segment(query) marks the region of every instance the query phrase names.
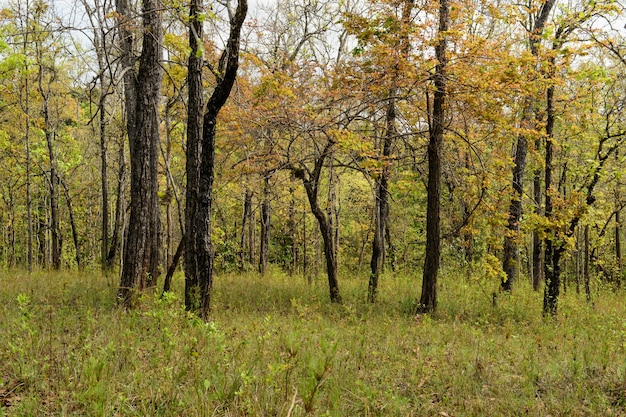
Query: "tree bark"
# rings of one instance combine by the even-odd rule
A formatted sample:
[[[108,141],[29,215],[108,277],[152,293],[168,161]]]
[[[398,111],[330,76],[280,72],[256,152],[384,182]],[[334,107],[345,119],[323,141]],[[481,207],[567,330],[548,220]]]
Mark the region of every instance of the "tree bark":
[[[258,270],[261,275],[265,274],[267,270],[269,257],[270,238],[271,216],[270,189],[270,174],[266,172],[263,179],[263,200],[261,205],[260,228],[260,242],[259,257]]]
[[[247,11],[247,0],[239,0],[236,11],[230,15],[230,34],[225,48],[220,58],[218,69],[216,73],[217,81],[214,91],[208,101],[203,118],[202,136],[200,143],[199,176],[197,210],[194,223],[197,235],[196,242],[196,262],[200,299],[200,315],[204,320],[208,319],[213,278],[213,271],[214,251],[211,236],[211,220],[214,172],[215,140],[217,117],[229,96],[235,81],[239,64],[240,33]]]
[[[534,291],[539,291],[542,278],[542,246],[538,231],[533,229],[532,239],[533,237],[532,252],[532,282]],[[536,169],[534,173],[533,186],[533,190],[535,209],[535,213],[540,216],[541,213],[541,206],[542,202],[541,191],[541,169]],[[540,151],[541,143],[540,139],[535,139],[535,150],[537,153]]]
[[[435,89],[432,107],[431,123],[429,128],[428,159],[427,203],[426,224],[426,241],[425,260],[423,270],[422,292],[417,310],[421,313],[427,313],[437,310],[437,278],[440,262],[440,205],[441,183],[441,151],[443,140],[446,111],[445,107],[447,76],[446,72],[447,60],[446,54],[447,50],[447,33],[449,26],[450,0],[440,0],[439,9],[439,23],[438,32],[439,40],[435,48],[435,55],[438,62],[433,76]]]
[[[544,315],[556,315],[560,288],[560,267],[559,263],[561,255],[564,249],[563,236],[561,236],[562,231],[557,228],[553,228],[554,235],[548,237],[545,241],[545,262],[544,271],[545,281],[544,302],[543,311]],[[553,135],[555,118],[554,115],[554,86],[550,85],[547,90],[546,109],[547,114],[546,131],[547,136],[545,154],[545,216],[550,223],[554,218],[552,199],[552,195],[555,191],[552,184],[553,162]]]
[[[252,221],[251,217],[252,207],[252,193],[247,187],[246,189],[244,199],[242,218],[241,233],[240,237],[239,260],[239,269],[242,273],[245,269],[246,261],[245,253],[246,235],[249,234],[247,230],[248,222]],[[248,238],[248,245],[251,245],[252,243],[250,238]]]
[[[123,223],[125,200],[125,195],[126,161],[124,140],[121,140],[118,156],[117,194],[115,206],[115,212],[113,232],[112,234],[108,253],[106,257],[106,268],[110,270],[113,266],[117,257],[123,232]]]
[[[190,55],[188,61],[188,73],[187,77],[188,91],[188,109],[186,159],[186,196],[185,219],[186,249],[184,255],[185,289],[185,305],[188,310],[198,310],[200,303],[197,258],[198,254],[197,243],[197,231],[195,226],[198,202],[199,180],[199,164],[201,153],[200,143],[202,135],[202,110],[203,106],[202,93],[202,67],[203,63],[202,48],[203,25],[201,16],[202,10],[202,0],[192,0],[190,6],[190,18],[189,37]]]
[[[125,87],[132,85],[131,90],[137,94],[125,105],[132,107],[127,113],[127,125],[129,144],[131,172],[130,194],[131,194],[129,227],[124,248],[124,260],[118,297],[123,306],[131,307],[135,293],[155,285],[159,274],[160,260],[160,216],[158,196],[159,118],[160,89],[163,71],[161,64],[162,56],[162,39],[161,4],[160,0],[143,0],[142,6],[143,34],[142,49],[138,71],[134,71],[134,64],[126,68]],[[118,12],[124,20],[129,18],[128,8],[125,0],[117,0]],[[128,39],[122,35],[122,43]],[[130,47],[132,51],[132,41]]]
[[[326,160],[333,151],[334,142],[328,141],[320,155],[315,160],[313,171],[309,172],[303,168],[298,168],[292,167],[294,176],[302,181],[307,195],[311,210],[318,223],[319,229],[323,242],[330,296],[331,303],[341,303],[341,299],[338,282],[337,273],[337,266],[335,240],[334,233],[327,215],[319,204],[319,188],[321,173],[323,167]]]
[[[67,186],[66,182],[61,180],[60,183],[62,185],[67,206],[69,214],[71,231],[72,231],[72,237],[75,249],[75,260],[78,268],[82,270],[82,260],[80,248],[80,241],[78,232],[78,228],[75,219],[74,212],[71,195],[69,191],[69,187]]]
[[[391,172],[390,161],[392,147],[397,134],[397,114],[396,110],[398,89],[397,85],[400,75],[400,60],[405,58],[408,53],[408,38],[405,27],[409,24],[414,1],[406,0],[403,5],[400,30],[396,43],[394,47],[400,49],[400,55],[393,64],[392,86],[389,90],[386,117],[386,132],[383,140],[382,153],[383,168],[380,174],[376,179],[375,188],[374,237],[372,245],[372,255],[370,263],[370,276],[368,288],[368,301],[374,303],[377,297],[379,276],[384,266],[386,256],[385,243],[385,234],[388,230],[389,200],[388,184]]]

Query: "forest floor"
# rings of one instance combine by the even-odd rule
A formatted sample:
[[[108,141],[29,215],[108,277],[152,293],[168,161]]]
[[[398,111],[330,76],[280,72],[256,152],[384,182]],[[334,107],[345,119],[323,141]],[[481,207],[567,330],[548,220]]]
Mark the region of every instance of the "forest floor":
[[[164,298],[145,296],[136,310],[123,311],[115,307],[116,278],[93,273],[32,273],[0,271],[0,415],[19,416],[444,416],[626,416],[626,292],[595,287],[592,305],[572,287],[561,299],[558,318],[541,317],[542,296],[523,283],[510,295],[500,295],[494,305],[491,293],[498,283],[473,281],[451,271],[443,272],[439,292],[439,311],[432,316],[415,316],[409,313],[421,287],[418,278],[390,275],[382,277],[379,303],[365,304],[366,278],[339,277],[344,304],[330,305],[324,279],[308,284],[302,277],[290,277],[279,272],[263,277],[254,274],[218,276],[215,283],[211,323],[203,323],[181,308],[182,276],[176,276],[174,293]]]

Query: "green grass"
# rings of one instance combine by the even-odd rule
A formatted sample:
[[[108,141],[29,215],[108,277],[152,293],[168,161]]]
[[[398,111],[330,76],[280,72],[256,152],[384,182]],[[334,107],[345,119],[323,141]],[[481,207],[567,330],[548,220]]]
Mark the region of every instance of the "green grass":
[[[91,273],[27,274],[11,271],[0,273],[0,415],[31,416],[303,416],[555,416],[626,416],[626,313],[624,292],[600,290],[591,306],[572,291],[562,297],[558,319],[541,318],[541,297],[523,284],[512,296],[500,296],[495,307],[490,296],[497,283],[466,282],[465,274],[446,272],[441,279],[439,312],[432,316],[415,317],[407,313],[419,292],[419,281],[412,277],[383,277],[379,303],[373,306],[364,303],[366,280],[341,276],[344,305],[330,305],[324,280],[309,285],[301,278],[275,273],[270,277],[227,275],[216,279],[211,323],[205,324],[185,312],[178,297],[145,297],[136,310],[125,312],[115,308],[115,280]],[[181,294],[182,278],[177,276],[174,294]]]

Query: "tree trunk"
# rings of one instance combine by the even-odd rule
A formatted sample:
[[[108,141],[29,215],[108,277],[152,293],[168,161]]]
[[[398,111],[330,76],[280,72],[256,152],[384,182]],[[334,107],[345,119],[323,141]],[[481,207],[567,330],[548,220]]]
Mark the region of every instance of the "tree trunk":
[[[341,299],[337,276],[337,265],[334,233],[327,215],[319,204],[319,187],[322,167],[323,167],[326,159],[332,154],[334,143],[329,141],[320,155],[316,158],[314,168],[312,172],[305,172],[305,169],[292,168],[295,177],[302,180],[309,202],[311,210],[318,223],[320,233],[322,237],[329,286],[330,298],[331,302],[336,303],[341,303]]]
[[[64,193],[68,209],[72,234],[73,241],[75,248],[75,260],[78,268],[82,270],[82,261],[80,249],[80,242],[79,238],[77,225],[75,219],[72,201],[68,186],[64,181],[61,181],[61,185],[63,186]]]
[[[402,56],[397,58],[393,65],[392,86],[389,90],[386,117],[386,132],[383,140],[382,153],[383,168],[376,180],[375,187],[374,237],[372,247],[372,255],[370,263],[370,276],[368,288],[368,302],[375,302],[378,290],[378,284],[380,273],[384,266],[386,256],[385,243],[385,235],[388,230],[389,198],[388,185],[391,172],[390,161],[392,147],[397,133],[397,128],[396,124],[397,114],[396,110],[398,89],[397,85],[400,75],[400,64],[399,59],[405,59],[408,52],[408,38],[406,32],[406,27],[409,23],[414,1],[408,0],[403,3],[402,22],[398,38],[394,46],[402,51]]]
[[[270,189],[270,173],[265,172],[263,180],[263,200],[261,206],[261,214],[260,221],[261,225],[260,232],[260,245],[258,269],[259,273],[263,275],[266,273],[268,264],[269,256],[270,238],[271,216]]]
[[[519,273],[518,269],[519,259],[519,233],[522,210],[522,202],[524,175],[528,147],[527,138],[523,134],[518,136],[514,163],[512,184],[513,192],[509,208],[509,215],[503,248],[503,270],[506,275],[506,280],[502,282],[502,290],[511,291]],[[538,48],[544,29],[547,20],[556,0],[547,0],[542,6],[539,12],[534,18],[534,24],[530,35],[529,44],[531,53],[536,60],[538,56]],[[521,124],[524,128],[531,128],[534,113],[533,106],[534,101],[532,97],[528,97],[524,106]]]
[[[163,71],[161,64],[162,56],[162,29],[160,0],[143,0],[142,8],[143,32],[142,49],[138,71],[134,71],[134,64],[126,68],[125,85],[134,85],[135,96],[126,103],[127,107],[134,106],[127,114],[127,125],[129,144],[131,172],[130,193],[130,215],[128,231],[124,248],[124,260],[118,297],[123,306],[131,307],[134,293],[155,285],[159,274],[160,256],[160,216],[158,195],[159,123],[159,111],[160,89]],[[118,12],[122,18],[128,19],[130,15],[125,0],[117,0]],[[122,35],[122,43],[127,40]]]
[[[447,75],[446,74],[447,56],[447,33],[449,25],[449,17],[450,7],[449,0],[440,0],[439,12],[438,43],[435,48],[435,55],[438,62],[433,76],[435,89],[432,108],[431,122],[429,130],[428,157],[427,205],[426,222],[426,246],[423,272],[422,291],[417,312],[426,313],[437,310],[437,278],[440,262],[440,205],[441,183],[441,151],[442,147],[446,112],[445,108]]]
[[[559,260],[564,247],[563,236],[561,236],[562,231],[555,227],[553,231],[554,236],[548,236],[545,241],[545,255],[544,260],[545,264],[544,268],[545,284],[543,311],[544,315],[557,315],[558,298],[560,287],[560,271]],[[547,91],[547,111],[546,134],[547,136],[545,154],[545,216],[550,223],[554,218],[552,199],[552,195],[555,191],[552,184],[553,162],[553,146],[554,112],[554,86],[550,85]]]
[[[617,265],[617,276],[615,282],[618,288],[622,286],[622,217],[621,213],[622,209],[621,196],[621,182],[619,178],[617,178],[617,183],[615,186],[615,262]],[[619,148],[615,152],[615,160],[619,162]]]
[[[246,235],[249,234],[247,230],[248,222],[251,222],[252,202],[252,193],[247,187],[246,189],[244,199],[242,218],[241,233],[240,239],[239,258],[239,268],[240,272],[244,271],[246,263],[245,254]],[[252,244],[250,237],[248,235],[248,245]]]
[[[542,248],[540,236],[537,230],[533,230],[532,239],[533,237],[532,252],[532,282],[534,291],[539,291],[541,280],[542,282]],[[542,202],[541,193],[541,169],[536,169],[534,173],[533,186],[533,190],[535,209],[535,213],[540,216],[541,213],[541,206]],[[535,150],[538,154],[540,150],[540,139],[535,139]]]
[[[60,220],[59,197],[60,182],[58,170],[58,163],[55,146],[56,133],[51,118],[50,98],[52,85],[56,79],[56,72],[55,68],[50,68],[44,69],[46,66],[43,61],[43,51],[41,51],[41,45],[37,45],[37,57],[39,69],[38,74],[38,80],[39,92],[43,102],[42,110],[44,121],[44,125],[43,129],[47,147],[49,162],[48,186],[49,190],[50,216],[51,254],[51,265],[54,270],[60,270],[61,266],[62,252],[62,237],[60,227]],[[51,77],[47,80],[43,80],[48,70]]]
[[[113,267],[119,251],[121,236],[123,232],[124,219],[125,195],[124,191],[125,187],[126,167],[126,161],[124,140],[121,139],[118,157],[117,195],[116,200],[113,232],[111,238],[108,254],[106,258],[106,266],[109,270]]]
[[[388,182],[391,171],[388,165],[394,138],[397,134],[396,125],[396,98],[397,90],[395,87],[390,90],[389,94],[386,119],[387,129],[383,142],[382,158],[383,162],[383,166],[382,171],[376,179],[375,188],[374,233],[374,237],[372,245],[372,255],[370,263],[370,275],[368,289],[368,302],[372,303],[376,301],[378,290],[378,283],[380,274],[385,256],[385,232],[387,228],[387,220],[389,211],[388,196]]]
[[[26,189],[26,200],[27,222],[28,235],[27,248],[27,255],[28,271],[32,273],[34,262],[34,237],[32,207],[32,182],[31,178],[32,174],[31,146],[30,137],[30,99],[29,60],[25,60],[24,75],[24,93],[20,97],[20,101],[25,117],[24,128],[25,150]],[[30,1],[26,0],[25,9],[26,7],[25,24],[23,42],[23,52],[24,56],[28,56],[28,48],[30,29],[29,17],[30,9]]]
[[[202,135],[200,145],[199,176],[197,210],[194,223],[197,235],[196,244],[196,262],[200,299],[200,315],[204,320],[208,319],[213,278],[213,268],[214,254],[211,236],[211,220],[214,172],[215,140],[217,117],[229,96],[235,81],[239,64],[239,50],[241,29],[247,13],[247,0],[239,0],[235,13],[230,18],[230,34],[225,48],[219,61],[218,76],[215,88],[207,103],[203,119]]]
[[[101,96],[98,105],[98,110],[100,114],[100,127],[99,131],[100,137],[101,176],[101,196],[102,200],[101,233],[101,264],[103,269],[107,269],[107,256],[109,248],[109,209],[107,160],[106,119],[105,109],[106,105],[106,95],[104,91],[104,77],[101,73]]]
[[[188,91],[188,109],[186,159],[186,192],[185,227],[186,249],[184,255],[185,287],[185,305],[188,310],[198,310],[200,303],[197,257],[198,255],[196,221],[198,206],[199,174],[199,164],[201,153],[200,143],[202,136],[202,67],[203,61],[202,50],[202,43],[203,27],[201,15],[202,11],[202,0],[192,0],[190,6],[190,20],[189,37],[190,55],[188,61],[188,73],[187,77]]]
[[[584,258],[583,277],[585,289],[586,299],[589,304],[591,301],[590,277],[589,262],[590,258],[589,247],[589,225],[585,225],[584,232]]]

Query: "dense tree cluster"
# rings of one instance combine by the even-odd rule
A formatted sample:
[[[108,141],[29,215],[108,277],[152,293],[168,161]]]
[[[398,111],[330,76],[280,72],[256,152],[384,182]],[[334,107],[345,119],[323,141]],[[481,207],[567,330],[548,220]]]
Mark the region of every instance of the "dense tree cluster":
[[[297,0],[256,2],[248,7],[247,1],[83,0],[72,5],[38,0],[5,0],[0,3],[0,218],[2,229],[0,263],[7,268],[101,268],[121,271],[120,301],[130,306],[135,292],[156,285],[158,277],[181,259],[186,277],[186,306],[208,316],[213,271],[268,271],[276,267],[311,280],[326,275],[332,301],[341,303],[341,274],[358,272],[373,303],[383,271],[415,274],[416,294],[423,275],[422,294],[415,311],[432,311],[437,305],[437,274],[441,265],[459,270],[459,279],[490,280],[510,292],[521,278],[529,277],[537,291],[545,281],[544,314],[556,314],[560,288],[572,284],[589,295],[592,277],[620,286],[623,274],[621,254],[624,156],[621,146],[626,137],[626,46],[620,2],[537,0],[520,3],[497,0],[357,0],[345,1]]]

